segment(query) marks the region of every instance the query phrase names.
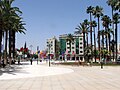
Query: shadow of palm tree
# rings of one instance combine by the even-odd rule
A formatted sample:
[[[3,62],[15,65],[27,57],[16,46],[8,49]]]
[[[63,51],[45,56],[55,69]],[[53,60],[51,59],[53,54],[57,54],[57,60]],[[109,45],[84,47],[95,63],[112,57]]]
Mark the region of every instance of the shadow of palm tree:
[[[4,68],[0,68],[0,76],[1,76],[5,73],[13,75],[16,75],[16,73],[26,73],[27,75],[28,72],[21,69],[25,68],[24,65],[29,65],[29,63],[25,63],[20,65],[15,65],[7,66]]]

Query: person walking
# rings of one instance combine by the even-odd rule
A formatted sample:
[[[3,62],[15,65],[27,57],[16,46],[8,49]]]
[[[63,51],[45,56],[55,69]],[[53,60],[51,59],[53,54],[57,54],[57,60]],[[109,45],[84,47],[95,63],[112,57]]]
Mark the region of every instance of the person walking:
[[[34,58],[30,58],[30,62],[32,66],[32,59]]]
[[[104,58],[102,58],[100,63],[101,65],[101,69],[103,69],[103,64]]]
[[[18,56],[18,65],[20,65],[20,56]]]

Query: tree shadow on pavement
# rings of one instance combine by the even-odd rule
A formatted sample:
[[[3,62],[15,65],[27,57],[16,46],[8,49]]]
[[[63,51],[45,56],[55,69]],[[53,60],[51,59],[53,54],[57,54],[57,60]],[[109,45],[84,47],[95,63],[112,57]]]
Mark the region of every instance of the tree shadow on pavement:
[[[19,65],[13,65],[9,66],[9,65],[4,68],[0,68],[0,76],[2,76],[5,72],[7,74],[16,75],[16,73],[26,73],[27,75],[28,72],[24,70],[21,69],[25,68],[24,65],[29,65],[26,63],[23,64]]]

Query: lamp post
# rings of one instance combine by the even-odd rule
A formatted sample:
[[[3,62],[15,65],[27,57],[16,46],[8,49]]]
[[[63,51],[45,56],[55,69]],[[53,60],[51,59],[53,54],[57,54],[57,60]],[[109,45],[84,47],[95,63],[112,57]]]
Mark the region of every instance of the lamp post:
[[[48,44],[49,52],[49,68],[50,66],[50,50],[51,44]]]
[[[30,52],[32,55],[32,47],[34,46],[30,45],[29,47],[31,48],[31,52]]]

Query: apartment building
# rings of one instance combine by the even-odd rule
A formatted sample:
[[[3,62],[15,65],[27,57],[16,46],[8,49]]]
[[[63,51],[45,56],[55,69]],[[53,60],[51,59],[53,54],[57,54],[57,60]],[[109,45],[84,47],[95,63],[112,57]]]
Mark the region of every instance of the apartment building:
[[[69,34],[64,34],[59,36],[60,48],[60,57],[65,60],[79,60],[77,59],[82,60],[84,60],[84,56],[83,53],[84,55],[83,44],[83,35],[82,34],[74,35],[73,36],[73,41],[71,41],[67,39],[68,35]]]
[[[47,55],[49,56],[50,54],[50,59],[58,59],[59,55],[59,43],[56,37],[54,36],[53,38],[47,39]]]

